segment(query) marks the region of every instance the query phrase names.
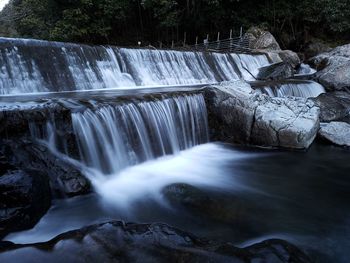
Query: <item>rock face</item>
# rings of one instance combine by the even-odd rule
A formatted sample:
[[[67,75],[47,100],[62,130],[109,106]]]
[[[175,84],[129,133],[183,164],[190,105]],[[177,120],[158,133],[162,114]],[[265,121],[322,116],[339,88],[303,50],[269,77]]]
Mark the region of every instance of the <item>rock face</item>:
[[[258,80],[280,80],[293,77],[294,75],[294,71],[292,67],[289,63],[281,62],[264,67],[260,68],[257,77]]]
[[[60,197],[65,196],[70,197],[89,193],[91,190],[90,182],[82,175],[78,169],[58,158],[51,153],[49,149],[30,140],[23,140],[19,139],[15,141],[3,141],[2,144],[6,146],[4,152],[7,156],[12,156],[12,163],[21,168],[40,170],[50,181],[51,188],[56,197]]]
[[[7,163],[1,162],[0,189],[0,239],[10,232],[22,230],[29,228],[35,225],[38,221],[46,212],[50,206],[51,202],[51,193],[48,178],[39,171],[35,170],[28,172],[21,170],[19,170]]]
[[[319,70],[316,75],[316,77],[321,84],[327,89],[331,91],[336,90],[345,90],[346,88],[350,88],[350,44],[338,47],[328,52],[320,54],[310,59],[309,63]]]
[[[0,257],[0,262],[16,262],[20,258],[22,263],[37,262],[73,262],[77,263],[82,262],[143,262],[246,262],[305,263],[310,261],[306,255],[293,245],[281,240],[270,240],[242,249],[235,247],[229,243],[219,243],[198,238],[190,234],[163,224],[127,224],[113,220],[112,222],[92,226],[60,235],[47,243],[19,246],[8,244],[3,247]]]
[[[350,92],[334,91],[336,92],[330,92],[319,95],[317,98],[313,99],[320,109],[320,121],[323,122],[340,121],[345,119],[350,116]]]
[[[278,54],[282,61],[289,64],[290,65],[294,68],[297,68],[300,64],[301,62],[299,57],[298,54],[290,50],[284,50],[279,52],[278,53]]]
[[[209,87],[205,91],[209,117],[209,122],[212,138],[216,140],[265,146],[295,149],[304,149],[308,148],[316,137],[319,126],[319,109],[312,100],[301,98],[274,98],[261,94],[255,93],[253,89],[247,84],[240,82],[230,82],[217,86]]]
[[[281,49],[278,43],[274,37],[270,32],[263,30],[257,27],[251,27],[245,35],[246,38],[249,38],[250,42],[250,48],[259,50],[262,49],[271,51],[274,50],[281,50]]]
[[[319,131],[319,135],[320,137],[329,141],[334,144],[341,146],[350,147],[350,124],[343,122],[331,122],[329,123],[322,123]]]
[[[281,50],[280,46],[273,35],[269,32],[264,30],[257,27],[251,27],[244,36],[244,38],[249,40],[249,48],[254,49],[266,54],[269,58],[271,62],[280,62],[282,61],[289,64],[295,69],[300,63],[300,59],[298,55],[294,52],[290,50]]]
[[[18,103],[18,107],[10,104],[0,107],[0,123],[2,124],[0,130],[0,138],[1,152],[10,158],[11,164],[21,169],[30,169],[39,170],[49,178],[52,191],[57,196],[73,196],[87,193],[91,190],[89,181],[75,168],[54,155],[47,147],[37,142],[37,139],[47,139],[42,136],[48,132],[47,128],[49,123],[56,127],[57,138],[64,140],[64,145],[60,145],[62,149],[57,149],[63,152],[68,151],[72,157],[78,157],[78,151],[73,134],[71,124],[71,112],[69,103],[62,100],[59,103],[54,100],[43,100],[42,102],[25,104]],[[76,110],[84,107],[78,104]]]

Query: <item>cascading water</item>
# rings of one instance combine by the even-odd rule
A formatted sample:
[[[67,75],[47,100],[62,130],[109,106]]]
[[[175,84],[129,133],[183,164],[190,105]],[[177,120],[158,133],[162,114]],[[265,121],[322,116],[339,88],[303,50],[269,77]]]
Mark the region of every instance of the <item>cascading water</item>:
[[[82,45],[34,40],[0,38],[0,94],[13,94],[42,92],[101,89],[124,87],[172,85],[207,84],[243,78],[251,81],[257,73],[259,68],[268,65],[269,61],[265,55],[225,54],[197,52],[185,52],[165,50],[131,49],[111,47]]]
[[[323,86],[313,81],[303,81],[305,82],[293,83],[287,83],[279,85],[274,86],[260,87],[256,89],[257,92],[262,93],[268,95],[272,97],[287,97],[289,96],[300,97],[308,98],[312,97],[316,97],[323,93],[325,93],[325,90]]]
[[[182,150],[187,149],[202,143],[208,142],[208,135],[207,114],[204,99],[201,94],[184,96],[177,96],[161,100],[133,103],[128,103],[116,106],[109,105],[103,106],[95,110],[88,109],[81,113],[72,113],[72,122],[75,135],[80,151],[81,160],[85,166],[104,174],[114,174],[129,166],[164,155],[177,153]]]

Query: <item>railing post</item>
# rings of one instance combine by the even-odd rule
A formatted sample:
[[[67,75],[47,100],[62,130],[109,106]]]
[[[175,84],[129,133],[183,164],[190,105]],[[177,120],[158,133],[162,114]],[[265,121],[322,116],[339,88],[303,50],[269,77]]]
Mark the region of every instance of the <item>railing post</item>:
[[[220,48],[220,32],[218,32],[217,39],[217,49],[219,52]]]
[[[174,49],[174,40],[172,40],[171,48]]]
[[[184,32],[184,36],[183,47],[185,47],[186,43],[186,34],[187,36],[186,32]]]
[[[208,48],[209,40],[209,34],[207,34],[207,36],[205,40],[204,39],[205,50],[209,49]]]
[[[242,38],[243,34],[243,27],[241,25],[240,32],[240,38]]]
[[[233,33],[233,29],[231,29],[230,32],[230,41],[229,48],[230,54],[233,50],[233,37],[232,39]]]

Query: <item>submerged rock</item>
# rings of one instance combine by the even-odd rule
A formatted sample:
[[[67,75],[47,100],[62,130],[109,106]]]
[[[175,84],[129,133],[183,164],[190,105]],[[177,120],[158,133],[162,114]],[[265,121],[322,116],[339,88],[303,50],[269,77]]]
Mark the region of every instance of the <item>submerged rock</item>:
[[[318,97],[313,99],[320,109],[320,121],[323,122],[340,121],[345,119],[349,117],[350,113],[350,92],[336,91],[334,92],[330,92],[319,95]]]
[[[7,169],[0,176],[0,239],[10,232],[27,229],[33,227],[46,212],[50,206],[51,202],[51,193],[48,178],[39,171],[34,171],[26,172],[7,165]]]
[[[235,224],[247,217],[246,213],[246,209],[241,199],[236,197],[231,194],[229,195],[222,192],[219,193],[204,191],[196,187],[186,184],[179,184],[173,184],[166,187],[162,190],[163,195],[170,204],[176,207],[184,208],[191,213],[217,220],[230,223]]]
[[[249,85],[241,82],[229,82],[218,86],[214,86],[206,89],[206,97],[209,115],[209,124],[211,128],[212,137],[219,140],[264,146],[289,148],[292,149],[304,149],[308,148],[316,137],[319,126],[319,109],[314,102],[308,99],[291,97],[289,98],[274,98],[261,94],[256,93]]]
[[[319,70],[316,75],[316,77],[321,84],[331,91],[336,90],[345,90],[346,88],[350,88],[350,44],[346,45],[340,46],[328,52],[323,53],[316,56],[310,59],[309,63]]]
[[[149,224],[127,224],[117,221],[106,223],[95,225],[62,234],[50,241],[45,243],[25,245],[14,245],[8,244],[3,247],[0,257],[0,262],[18,262],[19,257],[23,263],[36,262],[64,262],[68,263],[91,262],[185,262],[237,262],[303,263],[312,262],[300,249],[285,241],[279,240],[269,240],[243,249],[235,247],[229,243],[223,243],[201,239],[193,235],[161,223]]]
[[[350,124],[343,122],[332,122],[328,123],[322,123],[321,127],[319,131],[319,136],[324,139],[325,139],[334,144],[341,146],[350,147]]]

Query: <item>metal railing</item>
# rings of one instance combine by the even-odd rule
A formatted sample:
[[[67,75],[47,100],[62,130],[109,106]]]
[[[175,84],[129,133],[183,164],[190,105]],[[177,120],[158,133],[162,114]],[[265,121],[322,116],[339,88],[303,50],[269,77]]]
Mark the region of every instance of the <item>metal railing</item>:
[[[203,43],[189,46],[189,48],[200,51],[218,52],[223,53],[251,53],[255,51],[251,49],[250,50],[249,45],[250,41],[249,38],[243,37],[235,37],[237,38],[232,38],[221,40],[214,41],[210,42],[206,40],[203,41]]]

